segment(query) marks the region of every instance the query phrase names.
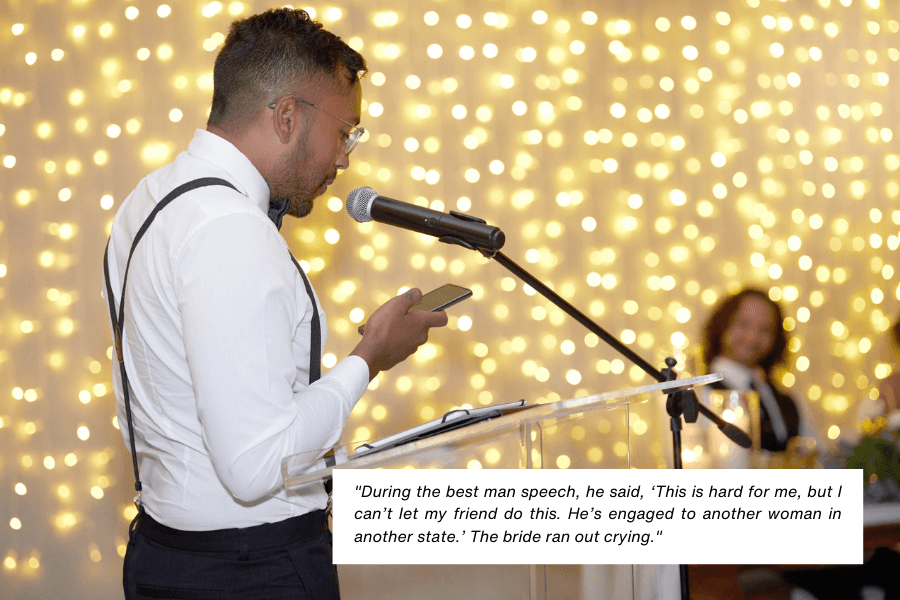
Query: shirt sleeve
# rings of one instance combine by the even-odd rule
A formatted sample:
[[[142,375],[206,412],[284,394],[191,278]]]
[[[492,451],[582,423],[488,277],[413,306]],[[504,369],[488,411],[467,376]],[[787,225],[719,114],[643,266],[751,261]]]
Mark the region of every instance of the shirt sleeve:
[[[297,365],[309,362],[309,340],[293,342],[301,318],[310,307],[311,300],[297,283],[299,276],[279,235],[263,215],[238,212],[213,218],[198,228],[179,254],[175,269],[176,292],[184,345],[204,441],[219,478],[235,498],[248,503],[263,497],[282,485],[281,462],[284,457],[301,452],[329,447],[338,441],[343,424],[368,384],[368,367],[361,358],[348,357],[313,385],[295,385]]]

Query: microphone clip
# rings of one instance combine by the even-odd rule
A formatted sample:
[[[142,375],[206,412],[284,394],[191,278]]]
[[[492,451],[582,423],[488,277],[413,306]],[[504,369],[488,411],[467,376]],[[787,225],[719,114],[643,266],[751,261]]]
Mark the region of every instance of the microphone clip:
[[[459,219],[475,223],[486,224],[486,221],[483,219],[469,215],[456,211],[451,210],[449,213],[452,216]]]
[[[456,237],[452,236],[440,236],[437,241],[452,245],[457,245],[470,250],[478,250],[478,248],[470,243]]]
[[[459,238],[452,236],[442,236],[437,239],[440,242],[452,245],[456,245],[466,249],[476,251],[483,255],[485,258],[490,259],[496,256],[499,251],[498,249],[491,249],[481,248]],[[472,218],[476,222],[486,223],[482,219]]]

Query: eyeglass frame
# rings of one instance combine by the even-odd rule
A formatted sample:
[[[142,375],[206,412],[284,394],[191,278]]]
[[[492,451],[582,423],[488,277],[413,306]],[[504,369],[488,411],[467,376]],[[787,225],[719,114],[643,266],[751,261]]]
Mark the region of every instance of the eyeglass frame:
[[[345,155],[349,155],[356,147],[366,131],[365,129],[346,121],[310,102],[299,98],[293,98],[294,101],[300,103],[310,106],[343,123],[350,127],[351,131],[347,134],[347,138],[343,142]],[[269,104],[267,108],[274,109],[278,101]]]

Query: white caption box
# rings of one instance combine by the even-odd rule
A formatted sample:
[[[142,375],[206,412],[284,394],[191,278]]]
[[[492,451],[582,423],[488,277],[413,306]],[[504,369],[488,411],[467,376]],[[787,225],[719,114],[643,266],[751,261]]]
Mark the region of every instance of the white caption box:
[[[861,564],[863,535],[862,476],[860,470],[334,470],[334,564]]]

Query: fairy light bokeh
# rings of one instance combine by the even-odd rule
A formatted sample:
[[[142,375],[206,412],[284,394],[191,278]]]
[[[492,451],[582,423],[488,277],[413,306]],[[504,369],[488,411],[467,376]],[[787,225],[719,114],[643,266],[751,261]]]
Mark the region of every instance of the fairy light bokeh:
[[[900,228],[900,156],[896,142],[900,9],[882,0],[858,0],[619,3],[499,1],[461,6],[440,0],[399,4],[377,0],[312,5],[309,12],[363,53],[372,69],[364,82],[363,125],[369,132],[344,173],[308,219],[287,221],[283,231],[325,305],[331,327],[325,364],[328,368],[352,349],[366,315],[407,286],[428,290],[450,281],[474,289],[474,298],[450,310],[450,323],[408,362],[377,378],[348,421],[344,442],[382,437],[465,405],[476,406],[520,399],[541,403],[652,382],[499,266],[475,253],[377,223],[357,225],[344,213],[342,197],[365,184],[392,198],[476,215],[506,231],[506,253],[655,365],[674,355],[684,376],[699,373],[699,330],[712,305],[742,284],[762,286],[785,308],[791,358],[779,382],[803,404],[824,440],[853,430],[856,405],[898,366],[884,334],[898,312],[897,253]],[[106,309],[100,294],[102,252],[114,211],[142,176],[173,159],[206,120],[212,88],[212,62],[231,21],[269,7],[261,2],[6,2],[0,18],[0,366],[0,580],[19,597],[44,597],[63,582],[71,597],[90,597],[105,585],[116,595],[130,511],[130,466],[114,417]],[[630,424],[636,466],[658,467],[665,443],[648,404],[633,412]],[[598,431],[573,427],[568,454],[544,458],[563,469],[574,462],[605,466]],[[503,458],[490,449],[473,467],[496,465]]]

